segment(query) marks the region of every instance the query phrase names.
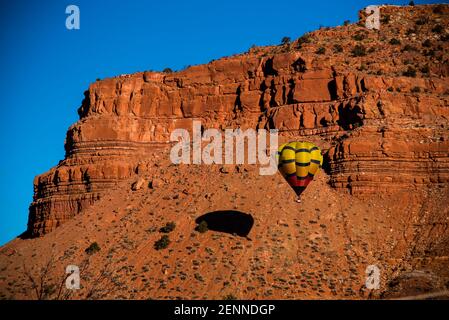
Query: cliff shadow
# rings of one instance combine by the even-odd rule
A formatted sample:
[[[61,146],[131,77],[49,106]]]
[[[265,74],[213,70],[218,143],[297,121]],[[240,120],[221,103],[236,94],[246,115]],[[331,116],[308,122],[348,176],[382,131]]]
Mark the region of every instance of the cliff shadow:
[[[331,176],[331,174],[332,174],[330,165],[331,159],[329,154],[329,150],[327,150],[323,155],[322,169],[327,175]]]
[[[227,233],[231,234],[235,234],[239,236],[248,238],[248,235],[251,230],[254,223],[254,218],[249,214],[243,212],[232,210],[221,210],[219,211],[215,211],[204,214],[197,218],[195,221],[198,225],[202,222],[205,221],[209,230]]]
[[[359,105],[354,106],[349,103],[341,103],[338,107],[339,120],[337,120],[337,124],[345,130],[352,130],[363,125],[364,113]]]
[[[29,230],[26,230],[16,237],[16,238],[24,240],[30,239],[34,238]]]

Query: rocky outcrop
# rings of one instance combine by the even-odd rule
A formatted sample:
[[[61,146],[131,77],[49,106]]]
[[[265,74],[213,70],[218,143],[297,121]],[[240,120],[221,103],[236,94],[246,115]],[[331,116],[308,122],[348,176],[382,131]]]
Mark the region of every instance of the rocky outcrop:
[[[278,129],[283,139],[316,139],[326,152],[324,166],[330,177],[330,186],[359,195],[405,188],[418,188],[427,184],[447,184],[449,180],[449,76],[447,51],[448,5],[435,10],[436,6],[382,7],[383,14],[392,18],[383,24],[380,31],[369,30],[358,24],[320,30],[304,36],[288,45],[256,48],[247,53],[221,59],[173,73],[144,72],[102,80],[91,84],[79,109],[80,120],[69,128],[65,142],[66,158],[55,167],[34,180],[34,200],[30,207],[28,231],[33,236],[45,234],[99,199],[104,191],[144,169],[154,150],[168,146],[171,131],[176,128],[191,128],[192,119],[200,119],[205,128],[263,128]],[[415,23],[422,15],[435,16],[424,25]],[[393,36],[407,43],[409,47],[390,43]],[[363,54],[353,52],[356,41],[363,47]],[[402,24],[393,24],[399,15]],[[441,26],[437,31],[430,21]]]
[[[449,145],[447,121],[449,115],[448,103],[447,99],[439,99],[428,95],[424,96],[408,95],[393,93],[382,92],[366,95],[360,109],[362,123],[360,127],[352,131],[327,152],[331,186],[347,189],[354,193],[377,192],[381,191],[390,192],[396,189],[415,188],[428,184],[447,184],[449,180]]]

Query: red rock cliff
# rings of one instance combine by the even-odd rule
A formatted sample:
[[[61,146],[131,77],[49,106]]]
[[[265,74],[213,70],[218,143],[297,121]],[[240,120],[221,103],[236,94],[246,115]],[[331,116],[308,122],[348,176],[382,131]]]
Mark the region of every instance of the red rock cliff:
[[[79,111],[80,120],[69,128],[65,142],[66,158],[55,167],[34,179],[35,196],[30,208],[28,230],[32,236],[45,234],[99,199],[107,188],[145,168],[150,152],[156,148],[167,146],[171,130],[178,128],[189,128],[193,119],[200,119],[205,127],[226,128],[278,128],[284,140],[297,138],[317,141],[326,152],[325,170],[329,173],[329,185],[354,194],[365,196],[372,192],[409,188],[414,189],[427,184],[449,184],[449,66],[448,61],[449,5],[405,7],[386,6],[381,8],[381,30],[367,30],[363,24],[363,13],[359,23],[335,28],[322,28],[285,45],[253,48],[247,53],[221,59],[173,73],[144,72],[98,81],[90,85]]]

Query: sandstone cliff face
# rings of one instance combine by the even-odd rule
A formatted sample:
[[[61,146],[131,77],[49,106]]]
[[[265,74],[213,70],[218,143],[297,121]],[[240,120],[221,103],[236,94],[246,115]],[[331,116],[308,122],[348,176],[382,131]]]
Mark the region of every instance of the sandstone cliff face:
[[[173,73],[144,72],[98,81],[91,85],[79,110],[80,120],[69,128],[65,142],[66,156],[58,165],[34,180],[35,196],[30,208],[28,230],[32,237],[48,233],[101,198],[104,192],[119,182],[147,169],[149,157],[154,149],[168,146],[171,131],[176,128],[191,128],[192,120],[199,119],[205,128],[278,128],[283,140],[308,139],[316,141],[325,151],[325,169],[330,176],[329,185],[342,191],[362,196],[375,192],[418,188],[429,184],[446,186],[449,181],[449,121],[448,6],[420,6],[404,8],[390,6],[380,8],[384,20],[379,31],[366,29],[362,23],[334,28],[324,28],[306,35],[287,45],[282,46],[253,48],[248,53],[220,59]]]

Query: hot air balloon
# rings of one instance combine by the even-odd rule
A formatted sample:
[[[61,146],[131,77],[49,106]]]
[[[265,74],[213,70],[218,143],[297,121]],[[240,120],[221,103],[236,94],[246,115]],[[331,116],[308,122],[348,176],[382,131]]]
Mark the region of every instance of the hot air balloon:
[[[301,194],[312,180],[314,176],[321,167],[323,159],[320,149],[315,145],[309,142],[298,142],[297,141],[283,144],[278,148],[277,159],[279,171],[296,193],[298,197],[296,202],[301,202],[300,197]]]

